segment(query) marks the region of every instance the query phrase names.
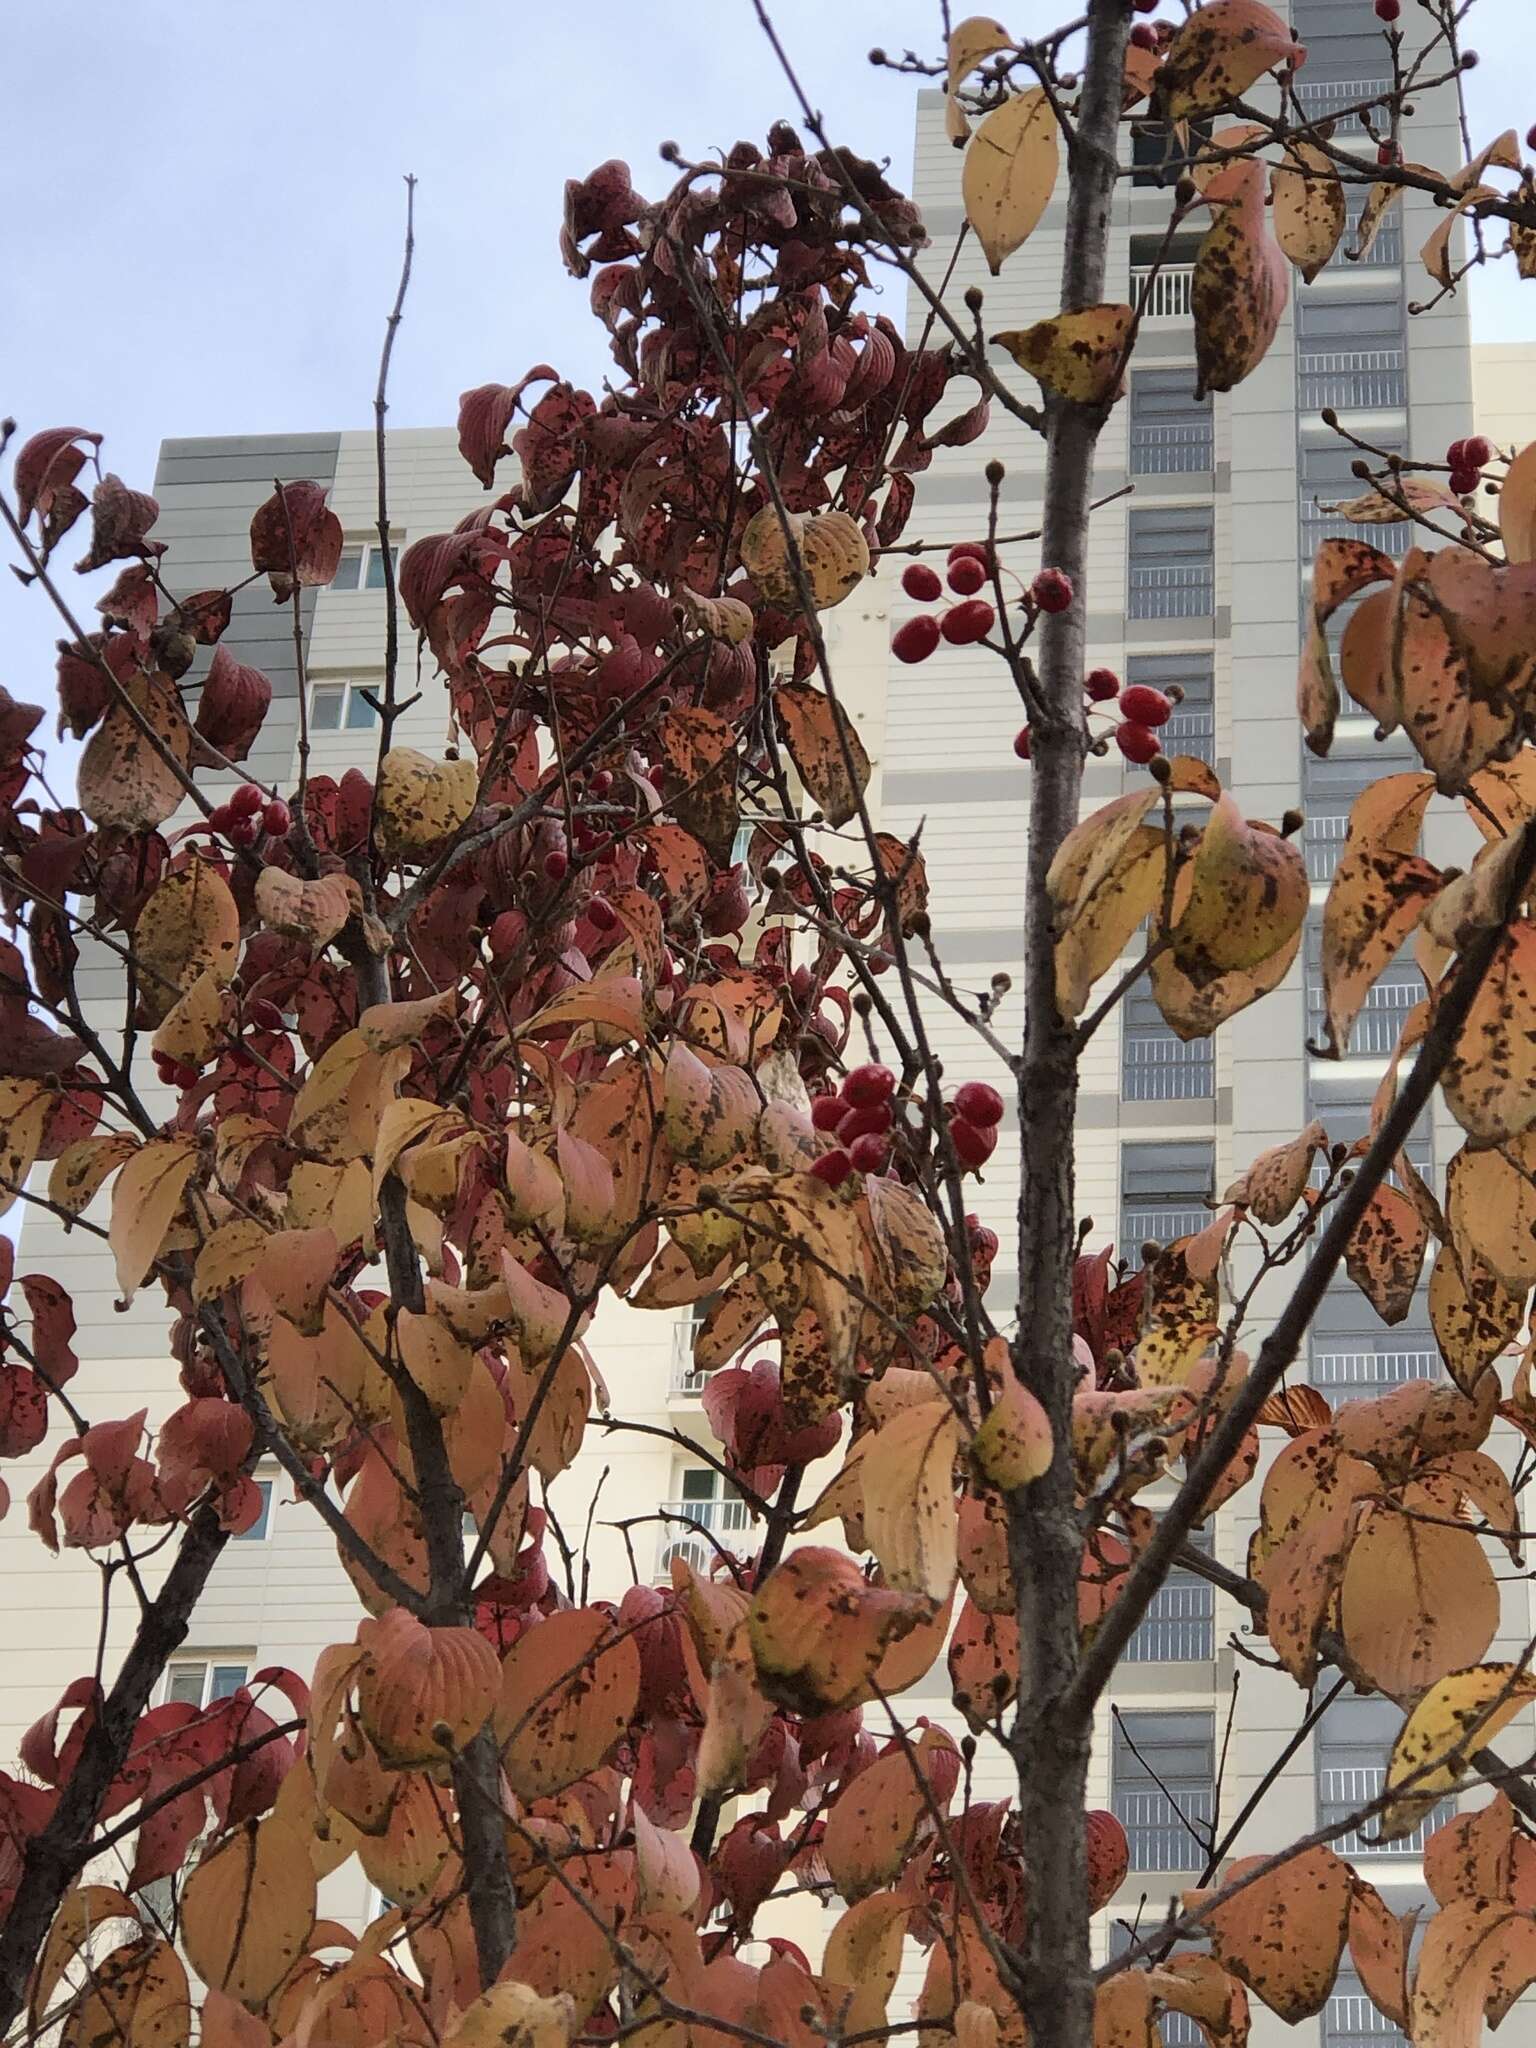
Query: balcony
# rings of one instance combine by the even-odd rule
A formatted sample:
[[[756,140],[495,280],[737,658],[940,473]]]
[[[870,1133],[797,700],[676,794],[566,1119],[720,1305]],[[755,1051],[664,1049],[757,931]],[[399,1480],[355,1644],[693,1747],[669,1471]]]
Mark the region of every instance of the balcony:
[[[699,1323],[691,1318],[685,1318],[674,1325],[672,1333],[672,1355],[668,1390],[673,1399],[698,1399],[711,1375],[694,1367],[693,1347]]]
[[[1165,1245],[1179,1238],[1196,1234],[1211,1221],[1212,1211],[1205,1206],[1177,1205],[1173,1204],[1154,1206],[1122,1201],[1120,1229],[1122,1257],[1127,1254],[1127,1247],[1137,1247],[1148,1242]]]
[[[1145,475],[1198,473],[1209,472],[1214,466],[1214,439],[1212,421],[1206,418],[1161,423],[1132,420],[1128,442],[1131,473]]]
[[[1358,350],[1304,351],[1299,358],[1299,405],[1303,411],[1318,411],[1330,407],[1340,410],[1401,410],[1406,404],[1405,355],[1401,348]]]
[[[1209,1039],[1184,1043],[1168,1032],[1141,1033],[1128,1028],[1123,1039],[1121,1093],[1123,1100],[1145,1102],[1208,1099],[1214,1094],[1214,1053]]]
[[[1214,1592],[1208,1582],[1191,1577],[1177,1577],[1164,1584],[1150,1602],[1145,1615],[1132,1637],[1125,1652],[1127,1662],[1208,1662],[1214,1655]]]
[[[1340,859],[1348,830],[1348,812],[1333,814],[1309,813],[1306,818],[1304,837],[1304,852],[1309,880],[1315,885],[1327,885],[1331,883]]]
[[[1441,1358],[1432,1343],[1392,1350],[1378,1350],[1369,1346],[1352,1349],[1341,1347],[1314,1350],[1310,1372],[1311,1383],[1338,1402],[1377,1398],[1402,1385],[1441,1378]]]
[[[1330,538],[1346,538],[1360,541],[1392,557],[1402,556],[1408,546],[1411,529],[1411,522],[1375,523],[1353,521],[1312,508],[1304,511],[1301,520],[1302,566],[1304,575],[1309,573],[1318,548],[1323,540]],[[1370,487],[1362,485],[1358,487],[1360,495]]]
[[[1215,721],[1213,707],[1186,703],[1174,709],[1160,731],[1160,740],[1167,755],[1181,754],[1190,756],[1212,765],[1215,758]]]
[[[1403,247],[1401,225],[1395,216],[1391,215],[1379,225],[1371,246],[1363,258],[1351,263],[1347,254],[1358,242],[1361,208],[1350,206],[1345,229],[1339,243],[1343,271],[1401,267]]]
[[[1353,80],[1321,80],[1299,81],[1294,85],[1295,96],[1305,118],[1309,123],[1331,118],[1337,122],[1337,132],[1342,135],[1360,130],[1363,124],[1357,112],[1341,116],[1342,110],[1370,102],[1391,91],[1393,82],[1387,77]]]
[[[1379,980],[1371,989],[1351,1031],[1346,1057],[1386,1058],[1396,1049],[1401,1027],[1409,1011],[1423,998],[1423,981],[1415,980]],[[1315,1043],[1323,1037],[1325,1008],[1323,990],[1320,983],[1308,984],[1308,1030]]]
[[[719,1558],[716,1542],[728,1550],[734,1547],[729,1539],[750,1527],[751,1513],[746,1502],[736,1497],[676,1500],[659,1503],[659,1513],[676,1519],[664,1525],[659,1547],[656,1576],[658,1581],[668,1580],[673,1557],[681,1557],[694,1570],[708,1576]]]
[[[1320,1765],[1317,1773],[1319,1826],[1333,1825],[1380,1797],[1386,1778],[1385,1766],[1332,1767]],[[1352,1830],[1333,1840],[1330,1846],[1341,1855],[1363,1854],[1398,1857],[1421,1857],[1427,1837],[1449,1818],[1454,1808],[1447,1802],[1436,1808],[1412,1833],[1389,1844],[1369,1839],[1375,1832],[1374,1822],[1367,1822],[1363,1830]]]
[[[1128,1837],[1130,1870],[1137,1872],[1202,1870],[1207,1858],[1204,1843],[1214,1812],[1214,1795],[1211,1786],[1171,1786],[1168,1793],[1160,1789],[1115,1789],[1112,1808]]]
[[[1360,1991],[1342,1991],[1335,1989],[1325,2009],[1323,2028],[1323,2048],[1408,2048],[1407,2037]]]
[[[1128,616],[1133,619],[1184,618],[1207,618],[1214,612],[1214,567],[1210,562],[1140,565],[1133,562],[1129,569]]]
[[[1191,319],[1193,264],[1164,264],[1154,270],[1154,266],[1133,266],[1130,273],[1130,297],[1133,307],[1140,305],[1143,292],[1151,288],[1143,318],[1148,323]]]

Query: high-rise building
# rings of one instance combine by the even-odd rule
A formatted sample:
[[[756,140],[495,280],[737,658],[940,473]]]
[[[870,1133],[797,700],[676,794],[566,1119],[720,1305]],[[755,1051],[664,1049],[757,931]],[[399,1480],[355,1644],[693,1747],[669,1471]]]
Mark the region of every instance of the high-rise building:
[[[1182,687],[1168,748],[1207,759],[1250,815],[1272,819],[1301,807],[1315,907],[1306,945],[1283,989],[1202,1044],[1182,1045],[1139,993],[1095,1035],[1085,1063],[1079,1125],[1079,1210],[1126,1256],[1199,1225],[1211,1201],[1258,1152],[1321,1117],[1335,1141],[1359,1135],[1415,983],[1411,960],[1382,977],[1342,1062],[1317,1059],[1319,913],[1351,800],[1378,775],[1414,765],[1401,740],[1379,745],[1366,714],[1348,706],[1326,761],[1303,750],[1293,698],[1306,576],[1318,540],[1349,529],[1324,507],[1353,493],[1352,450],[1322,421],[1325,407],[1372,446],[1434,455],[1476,426],[1503,444],[1536,438],[1531,351],[1470,348],[1464,296],[1408,314],[1423,292],[1416,253],[1442,215],[1413,192],[1360,263],[1338,262],[1295,291],[1274,347],[1234,394],[1196,402],[1189,276],[1202,221],[1192,214],[1160,266],[1128,385],[1100,444],[1088,598],[1090,659],[1134,680]],[[938,951],[962,989],[1018,974],[1029,773],[1011,751],[1021,711],[1001,665],[979,649],[948,648],[919,668],[887,660],[888,621],[908,609],[889,568],[830,617],[838,683],[876,764],[871,796],[888,830],[923,833]],[[1194,1573],[1175,1574],[1134,1640],[1097,1734],[1092,1799],[1123,1819],[1133,1871],[1101,1928],[1104,1952],[1194,1882],[1295,1732],[1304,1704],[1292,1683],[1248,1656],[1243,1611]],[[371,434],[345,433],[167,442],[155,485],[175,588],[208,588],[246,573],[250,514],[280,478],[324,483],[348,537],[339,576],[302,603],[312,771],[333,774],[373,759],[375,718],[364,694],[382,675],[384,612]],[[352,1634],[358,1610],[327,1533],[272,1471],[263,1521],[226,1552],[167,1680],[171,1697],[210,1698],[269,1662],[307,1668],[322,1645]],[[729,1544],[746,1513],[705,1463],[657,1439],[593,1427],[576,1467],[553,1486],[552,1504],[574,1543],[592,1526],[594,1590],[664,1573],[671,1549],[706,1562],[701,1524]],[[49,1559],[15,1512],[0,1528],[12,1647],[0,1704],[3,1749],[95,1660],[100,1573],[76,1552]],[[161,1311],[148,1290],[121,1314],[103,1246],[35,1214],[26,1219],[21,1266],[53,1272],[75,1293],[85,1390],[160,1417],[179,1399]],[[1340,1697],[1253,1808],[1234,1852],[1272,1850],[1378,1788],[1396,1717],[1381,1701]],[[984,460],[1003,460],[1002,533],[1027,537],[1040,520],[1043,445],[1015,420],[998,415],[980,447],[940,451],[920,480],[914,532],[936,540],[978,539],[985,521]],[[688,1317],[606,1307],[590,1338],[620,1415],[703,1439]],[[1328,1292],[1302,1372],[1334,1402],[1441,1371],[1424,1309],[1388,1330],[1348,1282]],[[1310,54],[1297,86],[1304,108],[1357,133],[1347,110],[1388,83],[1386,46],[1367,0],[1294,0],[1295,25]],[[1115,199],[1109,298],[1135,296],[1162,249],[1181,142],[1148,120],[1133,127],[1134,168]],[[242,592],[225,645],[272,676],[276,697],[251,768],[282,788],[294,781],[299,675],[289,616],[261,586]],[[450,431],[390,433],[392,545],[450,528],[478,498]],[[1065,206],[1059,192],[1032,240],[991,280],[972,239],[961,249],[952,290],[984,289],[987,331],[1018,329],[1057,310]],[[944,137],[941,95],[919,95],[914,195],[941,251],[962,229],[958,156]],[[975,1202],[1003,1239],[992,1297],[1001,1321],[1013,1296],[1017,1159],[1002,1143]],[[1423,1895],[1419,1835],[1386,1849],[1349,1845],[1395,1906]],[[1430,164],[1460,160],[1454,100],[1445,89],[1418,94],[1412,153]],[[1323,2048],[1393,2037],[1345,1974],[1317,2032]],[[929,1023],[948,1078],[990,1077],[989,1054],[960,1018],[935,1008]],[[425,666],[399,739],[435,749],[446,735],[446,693]],[[1255,1508],[1251,1491],[1202,1538],[1224,1562],[1241,1565]],[[1136,784],[1114,752],[1088,764],[1085,812]],[[1511,1582],[1500,1646],[1518,1653],[1531,1633],[1530,1596]],[[984,1741],[974,1777],[978,1798],[1009,1795],[1009,1761]],[[1460,1138],[1441,1112],[1417,1136],[1418,1155],[1441,1169]],[[368,1903],[355,1865],[331,1884],[326,1910],[355,1917]],[[941,1663],[908,1706],[953,1724]],[[127,1640],[136,1611],[119,1586],[106,1640],[109,1660]],[[1026,581],[1039,564],[1038,545],[1017,537],[1002,556]],[[994,1020],[1007,1039],[1021,1024],[1017,986]],[[1426,843],[1449,852],[1452,825],[1432,810]],[[1387,526],[1363,536],[1398,553],[1409,531]],[[1256,2010],[1257,2048],[1290,2035]],[[1260,1296],[1272,1315],[1284,1280]]]

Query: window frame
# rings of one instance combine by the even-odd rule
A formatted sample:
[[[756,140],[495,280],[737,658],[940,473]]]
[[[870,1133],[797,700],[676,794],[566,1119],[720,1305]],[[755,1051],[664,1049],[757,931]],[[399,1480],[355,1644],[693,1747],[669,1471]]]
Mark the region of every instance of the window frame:
[[[380,715],[361,693],[366,690],[379,691],[382,680],[323,676],[309,679],[309,730],[313,736],[335,736],[377,730]],[[323,696],[335,696],[339,699],[337,717],[334,723],[320,720],[317,714],[318,701]],[[360,719],[353,716],[354,703],[361,706],[368,716]]]
[[[383,552],[376,537],[344,536],[336,576],[326,588],[337,594],[357,595],[385,590],[382,570]],[[355,580],[343,583],[338,580],[343,566],[351,556],[356,558],[357,571]],[[402,541],[401,537],[391,536],[390,553],[397,580]],[[379,564],[378,581],[372,580],[375,562]]]
[[[249,1683],[255,1652],[211,1652],[180,1654],[167,1662],[162,1689],[162,1704],[176,1703],[178,1696],[174,1690],[177,1673],[200,1671],[199,1697],[195,1704],[200,1712],[237,1692]],[[212,1689],[216,1673],[237,1671],[241,1674],[237,1683],[216,1694]]]

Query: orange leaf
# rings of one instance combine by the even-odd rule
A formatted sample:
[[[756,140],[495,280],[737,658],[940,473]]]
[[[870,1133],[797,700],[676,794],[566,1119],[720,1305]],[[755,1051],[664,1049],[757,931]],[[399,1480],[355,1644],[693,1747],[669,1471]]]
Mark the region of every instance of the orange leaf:
[[[790,754],[801,779],[832,828],[840,827],[857,815],[861,796],[868,783],[872,765],[851,716],[823,692],[807,684],[784,684],[774,691],[774,704]]]
[[[504,1662],[497,1724],[503,1735],[503,1764],[514,1791],[525,1801],[549,1796],[599,1767],[635,1717],[640,1679],[640,1656],[633,1635],[614,1639],[611,1618],[598,1610],[580,1608],[546,1618],[514,1643]]]
[[[1352,1874],[1345,1863],[1325,1846],[1306,1851],[1250,1885],[1211,1913],[1207,1923],[1217,1959],[1290,2024],[1320,2012],[1328,1999],[1345,1941],[1352,1895]],[[1226,1873],[1230,1883],[1263,1859],[1237,1860]]]
[[[1194,318],[1199,392],[1231,390],[1259,365],[1273,340],[1288,300],[1289,276],[1285,259],[1267,232],[1264,204],[1264,171],[1258,163],[1238,164],[1223,185],[1216,219],[1203,238],[1196,256],[1191,291]],[[1191,15],[1182,33],[1187,33],[1217,9],[1206,7]],[[1232,5],[1246,4],[1246,0],[1229,0]]]
[[[1256,0],[1210,0],[1187,18],[1164,51],[1160,82],[1168,96],[1168,114],[1175,120],[1226,106],[1269,70],[1281,64],[1298,66],[1306,59],[1305,47],[1293,42],[1288,26],[1275,11]]]
[[[1351,1653],[1367,1676],[1382,1690],[1396,1696],[1414,1695],[1452,1669],[1478,1661],[1492,1642],[1499,1620],[1499,1592],[1480,1540],[1471,1531],[1420,1520],[1383,1505],[1370,1513],[1358,1528],[1344,1572],[1340,1597],[1340,1624]],[[1443,1513],[1440,1503],[1413,1499],[1419,1489],[1411,1489],[1403,1504]]]
[[[916,1764],[927,1787],[927,1798],[906,1752],[899,1748],[864,1768],[840,1794],[831,1809],[821,1847],[832,1881],[849,1902],[862,1898],[898,1877],[919,1828],[930,1822],[929,1800],[944,1812],[957,1775],[958,1755],[952,1738],[938,1728],[925,1729],[914,1746]]]
[[[933,1603],[920,1595],[870,1587],[853,1560],[842,1553],[817,1546],[804,1546],[790,1553],[755,1591],[748,1617],[751,1643],[760,1685],[769,1699],[805,1714],[834,1711],[861,1699],[888,1643],[933,1613]]]
[[[202,1856],[181,1892],[180,1934],[190,1962],[203,1981],[254,2009],[262,2005],[305,1951],[315,1916],[316,1880],[304,1840],[284,1821],[271,1817],[236,1829]]]
[[[360,1623],[356,1637],[366,1655],[357,1679],[360,1720],[386,1765],[395,1767],[438,1763],[462,1749],[487,1721],[500,1686],[500,1668],[490,1643],[472,1628],[426,1627],[400,1608],[383,1617]]]

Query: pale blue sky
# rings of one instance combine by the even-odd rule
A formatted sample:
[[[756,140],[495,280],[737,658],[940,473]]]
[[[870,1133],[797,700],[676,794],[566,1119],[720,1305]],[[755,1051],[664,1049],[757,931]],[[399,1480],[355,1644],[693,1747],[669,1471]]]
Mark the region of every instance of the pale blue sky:
[[[563,182],[612,155],[629,159],[640,191],[665,189],[656,144],[671,136],[695,154],[762,133],[790,98],[744,0],[135,0],[54,0],[11,12],[6,31],[8,204],[0,224],[0,405],[29,430],[66,422],[105,431],[108,465],[147,488],[162,436],[366,426],[381,330],[398,265],[403,171],[419,174],[417,271],[391,383],[395,424],[450,423],[460,389],[550,361],[581,379],[601,376],[607,356],[583,286],[565,276],[557,248]],[[773,0],[773,13],[809,87],[839,135],[907,180],[911,156],[911,84],[867,65],[868,45],[936,47],[938,0]],[[1536,118],[1528,0],[1477,0],[1472,105],[1477,140]],[[53,620],[5,577],[0,602],[4,682],[15,695],[50,702]],[[1502,284],[1473,299],[1480,339],[1536,336],[1536,289]],[[1031,0],[1001,12],[1023,34],[1061,18],[1061,0]]]

